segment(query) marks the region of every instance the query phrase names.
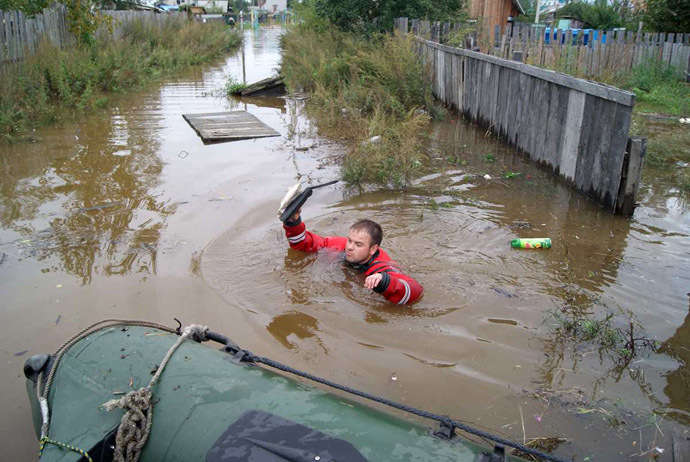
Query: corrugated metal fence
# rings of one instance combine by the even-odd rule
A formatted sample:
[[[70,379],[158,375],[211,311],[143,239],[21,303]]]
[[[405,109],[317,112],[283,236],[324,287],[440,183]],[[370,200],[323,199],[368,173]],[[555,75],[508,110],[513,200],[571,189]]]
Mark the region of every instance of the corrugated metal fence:
[[[646,139],[628,139],[635,95],[626,91],[529,65],[459,48],[454,48],[417,37],[420,56],[430,69],[434,95],[446,104],[455,108],[470,119],[486,127],[537,162],[545,166],[593,200],[612,212],[628,215],[632,214],[645,152]],[[398,18],[396,22],[396,30],[407,31],[407,18]]]

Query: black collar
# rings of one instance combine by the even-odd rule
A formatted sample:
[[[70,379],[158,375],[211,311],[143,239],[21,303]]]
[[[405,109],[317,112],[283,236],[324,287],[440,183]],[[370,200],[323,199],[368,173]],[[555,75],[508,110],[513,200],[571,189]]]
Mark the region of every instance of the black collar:
[[[379,248],[366,262],[362,263],[354,263],[348,262],[346,259],[345,261],[349,266],[357,270],[364,271],[366,271],[375,261],[378,257],[380,253],[380,252]]]

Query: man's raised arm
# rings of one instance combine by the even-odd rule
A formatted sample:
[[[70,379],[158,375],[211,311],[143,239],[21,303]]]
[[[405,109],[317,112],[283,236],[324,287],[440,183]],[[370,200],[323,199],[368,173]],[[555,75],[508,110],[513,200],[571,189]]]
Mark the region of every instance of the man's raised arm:
[[[323,237],[306,230],[306,226],[301,219],[301,212],[299,209],[296,213],[283,223],[283,225],[290,247],[296,250],[307,252],[315,252],[323,248],[330,248],[341,251],[344,250],[346,238],[340,237]]]

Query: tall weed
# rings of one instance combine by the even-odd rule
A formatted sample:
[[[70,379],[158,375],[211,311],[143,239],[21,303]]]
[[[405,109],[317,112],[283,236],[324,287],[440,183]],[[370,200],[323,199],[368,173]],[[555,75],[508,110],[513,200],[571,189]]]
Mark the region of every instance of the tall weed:
[[[109,95],[137,87],[161,74],[208,61],[239,45],[242,37],[220,24],[204,24],[186,21],[170,22],[160,28],[141,21],[134,21],[125,25],[122,39],[114,40],[107,34],[97,35],[94,45],[85,45],[67,50],[57,48],[45,41],[33,56],[0,74],[0,84],[4,90],[0,94],[0,133],[6,139],[11,139],[20,132],[56,120],[61,108],[82,110],[104,105]]]
[[[290,90],[311,92],[310,110],[316,113],[320,129],[328,134],[351,142],[350,150],[343,160],[343,178],[352,184],[375,183],[401,188],[407,186],[415,173],[422,164],[423,152],[421,144],[425,126],[429,120],[428,112],[433,106],[431,88],[425,77],[426,70],[415,53],[412,38],[399,35],[379,35],[372,38],[365,38],[335,29],[298,27],[283,35],[281,45],[283,52],[281,71]]]

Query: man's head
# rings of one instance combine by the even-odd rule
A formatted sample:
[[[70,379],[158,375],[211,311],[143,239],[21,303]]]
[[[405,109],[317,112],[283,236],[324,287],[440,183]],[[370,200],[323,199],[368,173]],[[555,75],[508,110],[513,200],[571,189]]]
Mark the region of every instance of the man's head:
[[[364,219],[356,222],[351,227],[347,239],[345,260],[351,263],[364,263],[372,257],[379,248],[382,241],[383,233],[380,225],[368,219]]]

